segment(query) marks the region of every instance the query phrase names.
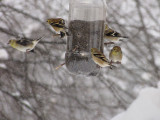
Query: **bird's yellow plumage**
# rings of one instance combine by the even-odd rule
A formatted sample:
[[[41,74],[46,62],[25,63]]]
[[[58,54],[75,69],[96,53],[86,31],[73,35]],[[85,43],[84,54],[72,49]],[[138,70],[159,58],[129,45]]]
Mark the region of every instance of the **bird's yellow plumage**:
[[[57,33],[61,33],[57,35],[61,36],[62,39],[66,34],[68,34],[66,31],[67,27],[66,29],[65,22],[65,20],[61,18],[51,18],[47,20],[47,23],[50,24]]]
[[[110,62],[121,63],[122,57],[123,56],[121,48],[118,46],[114,46],[111,50],[109,55],[109,59],[112,61]]]
[[[10,46],[22,52],[28,52],[33,50],[42,37],[36,40],[32,40],[22,39],[21,40],[11,39],[8,43]]]
[[[91,51],[93,61],[101,67],[111,66],[110,62],[109,61],[102,52],[101,52],[96,48],[92,48]]]
[[[110,28],[109,27],[106,23],[105,25],[104,38],[111,41],[112,42],[118,41],[122,39],[129,38],[125,36],[123,36],[119,33]]]

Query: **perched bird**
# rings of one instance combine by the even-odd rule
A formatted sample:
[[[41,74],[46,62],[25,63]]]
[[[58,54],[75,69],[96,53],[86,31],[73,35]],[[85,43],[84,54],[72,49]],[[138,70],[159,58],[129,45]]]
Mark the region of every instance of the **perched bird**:
[[[61,18],[51,18],[47,20],[47,23],[49,23],[57,33],[61,33],[57,35],[60,35],[61,37],[61,38],[65,36],[65,34],[68,34],[68,32],[66,32],[67,27],[65,25],[65,20]]]
[[[122,56],[123,56],[121,48],[118,46],[114,46],[111,50],[109,56],[110,61],[111,59],[111,64],[112,62],[121,64]]]
[[[111,65],[109,60],[105,57],[105,55],[96,48],[91,48],[91,52],[93,61],[101,67],[111,66],[110,67],[110,68],[114,66],[112,65]]]
[[[41,36],[41,38],[34,40],[29,40],[25,39],[17,40],[13,39],[9,40],[8,44],[12,47],[22,52],[34,52],[34,49],[37,44],[42,38]]]
[[[112,41],[108,43],[110,44],[111,43],[112,44],[117,41],[124,41],[121,39],[125,39],[129,37],[126,36],[123,36],[119,33],[110,28],[109,27],[106,23],[105,25],[104,36],[104,38],[109,40]],[[107,44],[107,43],[106,42],[106,44]]]

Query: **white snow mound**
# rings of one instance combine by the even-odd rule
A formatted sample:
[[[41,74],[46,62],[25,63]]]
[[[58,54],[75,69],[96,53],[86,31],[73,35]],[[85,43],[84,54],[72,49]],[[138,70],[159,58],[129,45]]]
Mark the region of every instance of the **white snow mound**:
[[[144,88],[140,93],[136,100],[134,101],[126,111],[118,115],[112,119],[110,120],[160,120],[160,88]]]

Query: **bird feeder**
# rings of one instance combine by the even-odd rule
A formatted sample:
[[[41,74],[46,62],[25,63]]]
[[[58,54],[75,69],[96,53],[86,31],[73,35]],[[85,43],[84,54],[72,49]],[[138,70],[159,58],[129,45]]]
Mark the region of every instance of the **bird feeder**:
[[[77,74],[92,75],[96,75],[99,73],[100,67],[93,62],[91,55],[91,48],[96,48],[103,52],[103,42],[104,24],[106,15],[105,12],[105,4],[103,0],[70,0],[69,7],[69,17],[68,34],[69,34],[67,38],[67,50],[65,56],[65,60],[67,69],[71,72]]]

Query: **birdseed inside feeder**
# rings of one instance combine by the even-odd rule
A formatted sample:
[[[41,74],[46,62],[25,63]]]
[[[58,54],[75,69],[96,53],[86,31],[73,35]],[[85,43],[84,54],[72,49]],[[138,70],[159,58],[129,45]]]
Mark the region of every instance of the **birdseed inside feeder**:
[[[103,37],[104,29],[105,13],[105,4],[103,0],[70,0],[69,9],[69,20],[68,31],[69,35],[67,38],[67,50],[65,56],[65,60],[67,69],[71,72],[77,74],[92,75],[96,75],[99,73],[100,67],[93,62],[91,55],[91,48],[96,48],[103,52]]]

